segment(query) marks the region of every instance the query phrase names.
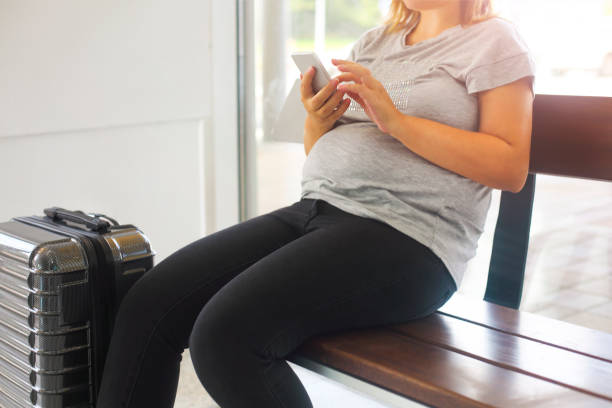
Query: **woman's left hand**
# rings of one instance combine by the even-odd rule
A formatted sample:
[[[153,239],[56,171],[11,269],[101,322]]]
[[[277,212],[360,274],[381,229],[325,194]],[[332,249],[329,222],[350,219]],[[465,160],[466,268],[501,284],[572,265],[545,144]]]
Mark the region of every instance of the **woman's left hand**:
[[[402,114],[395,106],[383,85],[373,77],[369,69],[357,63],[351,61],[336,59],[332,59],[332,63],[343,73],[336,77],[341,82],[336,89],[344,91],[353,99],[362,106],[366,113],[382,132],[389,133],[396,121],[400,118]],[[341,83],[344,81],[352,81],[355,83]]]

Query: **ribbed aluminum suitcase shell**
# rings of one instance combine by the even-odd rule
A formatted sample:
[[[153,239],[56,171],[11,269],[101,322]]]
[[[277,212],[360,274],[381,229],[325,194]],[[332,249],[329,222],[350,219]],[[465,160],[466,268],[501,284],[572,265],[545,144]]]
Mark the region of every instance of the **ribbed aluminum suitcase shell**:
[[[154,254],[148,240],[141,231],[131,225],[115,226],[101,234],[65,220],[55,221],[48,217],[22,217],[0,224],[0,408],[26,407],[57,408],[94,406],[115,314],[123,295],[140,276],[152,267]]]

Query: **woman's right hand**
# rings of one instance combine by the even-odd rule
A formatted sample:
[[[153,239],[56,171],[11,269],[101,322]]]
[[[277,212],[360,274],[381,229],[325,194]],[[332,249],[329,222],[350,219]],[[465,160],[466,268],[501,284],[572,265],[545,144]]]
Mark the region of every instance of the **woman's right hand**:
[[[310,149],[319,138],[333,127],[335,123],[344,113],[348,108],[350,104],[350,98],[343,99],[345,92],[336,90],[339,80],[336,78],[332,79],[325,87],[315,94],[312,88],[312,82],[316,68],[311,67],[304,75],[300,74],[301,82],[301,100],[307,112],[307,116],[304,127],[304,142],[307,155]]]

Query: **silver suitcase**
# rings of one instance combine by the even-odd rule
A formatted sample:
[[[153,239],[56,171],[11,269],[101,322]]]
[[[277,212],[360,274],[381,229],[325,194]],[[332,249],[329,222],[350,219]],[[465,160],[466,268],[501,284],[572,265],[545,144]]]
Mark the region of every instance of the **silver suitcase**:
[[[27,407],[55,408],[76,407],[94,407],[115,316],[122,298],[130,287],[153,266],[153,252],[148,240],[142,232],[132,225],[119,225],[109,217],[70,211],[55,207],[45,210],[46,216],[20,217],[0,224],[0,408]]]

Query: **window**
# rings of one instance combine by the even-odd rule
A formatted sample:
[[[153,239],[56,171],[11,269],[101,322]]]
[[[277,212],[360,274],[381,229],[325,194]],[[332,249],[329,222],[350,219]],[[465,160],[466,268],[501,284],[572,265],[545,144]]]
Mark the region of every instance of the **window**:
[[[303,0],[277,1],[254,0],[255,87],[256,157],[255,197],[258,215],[299,201],[301,173],[305,157],[303,145],[298,143],[273,142],[270,138],[270,130],[289,90],[299,74],[289,55],[296,51],[315,50],[329,69],[331,57],[346,57],[354,41],[366,30],[380,23],[387,11],[390,0]],[[547,176],[538,176],[532,227],[532,236],[521,309],[612,332],[612,220],[607,209],[612,208],[612,187],[610,183],[570,180]],[[500,15],[514,22],[525,39],[536,61],[537,71],[535,93],[612,96],[612,0],[591,0],[583,2],[564,0],[495,0]],[[470,263],[460,290],[479,298],[483,297],[499,200],[500,191],[495,191],[484,234],[480,239],[478,254]],[[579,223],[585,227],[581,236],[564,234],[563,227],[567,223]]]

